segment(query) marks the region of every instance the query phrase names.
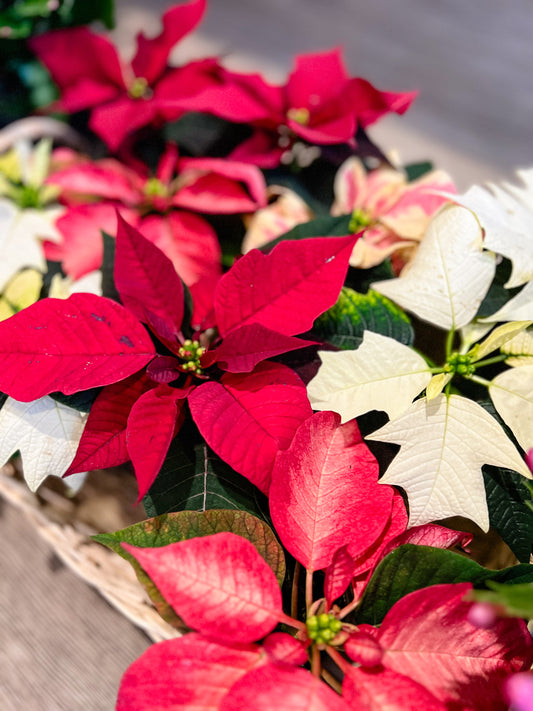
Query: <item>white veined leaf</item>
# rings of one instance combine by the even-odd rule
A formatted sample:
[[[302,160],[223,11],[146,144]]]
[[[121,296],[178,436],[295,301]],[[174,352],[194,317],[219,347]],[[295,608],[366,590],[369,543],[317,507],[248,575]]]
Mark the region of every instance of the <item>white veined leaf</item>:
[[[322,364],[317,374],[308,384],[308,397],[315,410],[331,410],[340,414],[343,422],[374,409],[385,411],[391,418],[395,418],[409,407],[413,399],[424,389],[431,379],[429,367],[423,358],[410,348],[393,339],[371,331],[365,331],[361,345],[354,351],[319,351]]]
[[[489,387],[489,393],[499,414],[510,428],[522,448],[526,451],[533,447],[533,366],[531,364],[505,371],[494,378]]]
[[[489,316],[478,320],[485,323],[507,321],[518,321],[533,320],[533,280],[525,285],[521,291],[508,301],[495,313]]]
[[[533,278],[533,212],[528,205],[525,190],[505,183],[502,187],[489,183],[486,188],[473,186],[463,195],[449,197],[457,203],[471,210],[476,216],[485,233],[484,243],[486,248],[510,259],[512,263],[512,272],[509,279],[505,284],[505,288],[513,288],[522,285]]]
[[[445,207],[433,218],[412,262],[399,278],[374,283],[372,287],[422,319],[448,330],[461,328],[472,320],[488,290],[495,273],[495,254],[483,251],[482,229],[471,211],[456,205],[450,205]]]
[[[506,364],[516,367],[524,365],[529,365],[533,364],[533,330],[527,330],[520,333],[510,340],[505,343],[501,349],[503,353],[510,355],[506,360]]]
[[[484,463],[515,470],[531,479],[531,473],[522,458],[497,421],[478,404],[471,400],[457,395],[441,395],[428,403],[424,397],[418,400],[399,418],[390,422],[372,434],[369,439],[399,444],[401,448],[382,478],[381,483],[402,487],[408,495],[411,527],[457,515],[464,516],[474,521],[484,530],[488,531],[489,519],[481,467]]]
[[[515,321],[503,324],[494,329],[486,339],[472,350],[473,362],[481,360],[494,351],[502,347],[506,343],[526,329],[531,325],[532,321]]]
[[[31,491],[35,491],[48,475],[62,477],[70,465],[74,458],[88,415],[55,401],[49,395],[31,402],[20,402],[9,397],[0,411],[0,464],[4,464],[15,452],[20,451],[23,465],[24,477]]]
[[[46,271],[46,265],[42,245],[42,240],[60,241],[61,238],[54,225],[55,221],[65,208],[57,207],[40,210],[29,209],[21,210],[8,199],[0,199],[0,291],[2,291],[12,276],[25,267],[33,267],[42,272]]]

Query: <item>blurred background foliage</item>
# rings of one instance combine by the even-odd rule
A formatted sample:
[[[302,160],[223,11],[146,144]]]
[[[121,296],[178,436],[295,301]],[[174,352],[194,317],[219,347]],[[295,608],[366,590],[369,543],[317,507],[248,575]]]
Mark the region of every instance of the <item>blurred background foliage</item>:
[[[33,56],[26,44],[27,38],[55,29],[86,24],[97,21],[109,29],[114,28],[114,0],[31,0],[0,0],[0,56],[2,60],[2,67],[0,75],[0,126],[5,125],[53,102],[57,97],[57,92],[46,70]]]

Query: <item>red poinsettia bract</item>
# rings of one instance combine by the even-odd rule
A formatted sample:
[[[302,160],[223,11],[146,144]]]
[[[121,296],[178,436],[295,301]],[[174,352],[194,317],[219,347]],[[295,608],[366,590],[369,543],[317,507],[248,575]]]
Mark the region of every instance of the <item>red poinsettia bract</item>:
[[[209,112],[236,123],[248,123],[253,129],[253,135],[232,153],[233,159],[251,162],[264,168],[276,167],[281,161],[290,163],[299,157],[291,151],[297,138],[314,145],[326,145],[348,143],[355,145],[354,140],[358,127],[364,128],[389,112],[405,113],[415,97],[416,93],[396,93],[379,91],[363,78],[350,78],[343,63],[340,49],[330,51],[297,56],[294,69],[284,86],[276,86],[268,83],[258,74],[240,74],[219,67],[214,71],[219,83],[207,84],[189,103],[189,109]]]
[[[116,209],[169,257],[183,280],[192,291],[195,303],[194,323],[200,323],[212,307],[215,286],[221,274],[221,252],[215,229],[198,212],[205,214],[231,214],[252,212],[266,203],[266,189],[264,179],[260,171],[252,165],[206,158],[180,158],[176,146],[170,143],[164,151],[154,176],[140,162],[135,170],[114,159],[90,161],[64,149],[57,153],[60,168],[49,176],[48,182],[61,188],[61,200],[68,207],[56,224],[63,237],[62,243],[45,242],[45,253],[48,259],[61,262],[64,272],[75,280],[101,266],[103,254],[101,230],[115,234]]]
[[[156,38],[148,39],[141,32],[137,37],[137,52],[129,65],[120,58],[115,46],[107,39],[83,27],[59,29],[32,38],[29,42],[31,48],[48,69],[61,92],[60,107],[70,113],[91,108],[90,128],[105,141],[111,150],[117,150],[128,134],[159,119],[166,120],[165,103],[162,98],[168,91],[173,97],[173,116],[180,96],[188,97],[198,91],[207,74],[206,70],[213,64],[213,60],[194,62],[180,68],[167,67],[168,57],[175,44],[194,29],[201,20],[206,8],[206,0],[194,0],[169,8],[162,17],[163,30]]]
[[[299,426],[289,447],[276,456],[269,493],[271,517],[280,539],[286,548],[306,569],[310,587],[313,571],[325,570],[324,595],[329,607],[351,587],[354,597],[349,609],[356,606],[373,571],[385,555],[395,548],[406,543],[444,548],[468,544],[473,536],[433,524],[424,525],[407,530],[408,518],[403,499],[391,486],[380,484],[378,480],[379,464],[363,440],[355,419],[340,425],[340,415],[326,411],[314,414]]]
[[[195,632],[153,646],[126,671],[119,689],[117,711],[137,711],[204,708],[227,711],[254,707],[260,711],[305,709],[346,711],[355,708],[365,711],[378,711],[384,707],[400,711],[413,711],[422,705],[432,711],[504,709],[501,683],[510,673],[526,669],[533,659],[533,644],[524,622],[513,619],[501,619],[494,628],[480,632],[467,620],[470,604],[463,599],[471,587],[469,583],[432,586],[407,595],[392,607],[380,628],[345,624],[333,614],[308,615],[306,623],[285,615],[281,606],[281,596],[275,575],[250,542],[232,533],[220,533],[156,548],[139,548],[123,543],[126,550],[135,557],[169,603]],[[320,667],[313,663],[314,674],[302,668],[308,654],[316,660],[319,649],[330,655],[344,677],[341,697],[320,679]],[[321,617],[334,629],[327,642],[320,640],[314,632],[317,625],[327,626]],[[295,630],[296,636],[272,632],[279,621]]]
[[[105,386],[93,406],[69,474],[96,466],[113,466],[132,459],[138,480],[140,497],[145,494],[160,469],[180,421],[183,402],[187,397],[192,416],[206,441],[233,469],[247,477],[266,493],[277,452],[288,447],[297,428],[312,413],[303,382],[289,367],[264,360],[311,343],[293,336],[309,329],[318,315],[334,304],[344,281],[350,254],[357,237],[317,238],[279,244],[268,256],[254,250],[240,259],[219,281],[215,295],[215,318],[222,341],[211,342],[209,333],[199,333],[191,340],[183,337],[184,298],[183,285],[169,259],[139,232],[120,219],[116,248],[115,283],[123,305],[89,294],[77,294],[66,300],[43,299],[0,324],[1,362],[0,389],[16,399],[28,402],[55,391],[69,394],[93,387]],[[145,325],[171,354],[158,355]],[[139,372],[148,365],[146,374]]]

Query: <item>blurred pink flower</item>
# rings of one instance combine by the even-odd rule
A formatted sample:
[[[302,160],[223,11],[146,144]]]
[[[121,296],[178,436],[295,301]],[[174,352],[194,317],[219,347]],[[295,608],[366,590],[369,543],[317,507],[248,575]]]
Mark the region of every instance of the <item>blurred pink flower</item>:
[[[247,228],[241,250],[243,254],[254,248],[258,248],[270,242],[299,224],[312,220],[314,215],[310,207],[292,190],[278,186],[272,186],[267,189],[267,195],[273,200],[269,205],[256,211],[248,221]]]
[[[111,150],[117,150],[128,134],[154,121],[167,119],[163,96],[173,94],[173,117],[180,97],[187,97],[197,92],[208,79],[208,69],[216,63],[213,59],[194,62],[179,68],[172,68],[167,65],[169,55],[175,44],[192,31],[201,20],[206,8],[206,0],[194,0],[168,9],[162,17],[163,31],[156,37],[148,40],[141,31],[137,37],[137,52],[129,65],[122,60],[115,47],[106,37],[97,34],[84,27],[75,27],[56,30],[32,38],[29,42],[31,48],[50,72],[61,93],[59,108],[70,113],[92,108],[89,125],[93,131],[105,141]]]
[[[308,154],[299,139],[316,146],[349,143],[355,147],[355,137],[358,127],[365,127],[391,111],[403,115],[415,98],[416,92],[395,93],[378,90],[366,80],[349,76],[343,63],[340,49],[296,56],[294,69],[285,84],[280,86],[269,84],[258,74],[245,74],[233,72],[221,67],[216,68],[217,84],[205,82],[205,88],[188,102],[188,109],[211,113],[233,122],[249,124],[253,129],[253,135],[237,147],[230,156],[235,159],[254,163],[263,168],[276,167],[280,162],[306,164],[316,157],[316,151]],[[298,144],[301,150],[293,150]]]
[[[442,191],[455,193],[456,189],[450,177],[442,170],[433,171],[409,183],[404,172],[390,168],[380,168],[367,173],[360,159],[352,157],[341,166],[335,178],[335,199],[331,213],[337,216],[352,213],[352,228],[354,232],[365,230],[355,246],[350,263],[354,267],[369,268],[382,262],[386,257],[391,256],[394,270],[397,274],[413,256],[433,215],[448,200],[435,192]]]

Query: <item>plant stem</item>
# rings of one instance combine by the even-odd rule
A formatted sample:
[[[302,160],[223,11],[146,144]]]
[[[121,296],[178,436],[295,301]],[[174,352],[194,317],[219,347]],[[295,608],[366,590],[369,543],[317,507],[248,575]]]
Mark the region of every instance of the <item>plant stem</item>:
[[[326,646],[326,652],[344,674],[348,673],[350,669],[351,665],[337,650],[330,646]]]
[[[296,560],[292,585],[291,596],[291,608],[290,613],[293,618],[296,618],[298,614],[298,588],[300,579],[300,575],[302,567],[300,563]]]
[[[306,572],[306,591],[305,589],[306,607],[308,612],[313,602],[313,572],[307,569]]]
[[[342,694],[342,685],[331,673],[324,669],[322,669],[321,675],[324,680],[330,686],[334,689],[337,693]]]
[[[319,680],[321,675],[322,669],[321,664],[320,653],[316,645],[313,645],[311,654],[312,658],[311,659],[311,671],[313,675]]]
[[[453,344],[455,333],[455,331],[456,330],[452,329],[448,332],[446,340],[446,359],[447,361],[452,352],[453,348]]]
[[[466,377],[470,380],[484,386],[488,388],[491,384],[491,382],[481,377],[475,375],[472,375],[468,376],[464,376]]]
[[[301,621],[288,616],[283,613],[281,613],[278,618],[280,623],[284,624],[290,627],[292,627],[301,631],[306,631],[307,629],[306,624]]]
[[[501,354],[501,355],[486,359],[480,361],[473,364],[476,368],[481,367],[495,363],[501,362],[507,359],[510,356],[507,354]]]
[[[343,608],[341,610],[337,615],[338,619],[342,619],[345,617],[354,609],[359,605],[360,599],[354,596],[354,599]]]

